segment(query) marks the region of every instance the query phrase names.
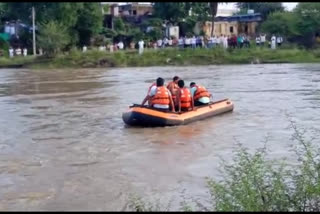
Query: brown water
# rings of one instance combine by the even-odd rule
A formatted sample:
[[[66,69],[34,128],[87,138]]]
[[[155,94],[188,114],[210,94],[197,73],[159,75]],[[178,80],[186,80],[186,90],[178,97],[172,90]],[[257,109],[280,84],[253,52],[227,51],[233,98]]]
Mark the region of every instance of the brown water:
[[[121,210],[126,208],[130,194],[138,194],[151,200],[159,199],[165,204],[172,199],[171,211],[177,209],[182,195],[199,199],[205,202],[207,195],[205,176],[218,178],[220,157],[230,160],[237,141],[253,150],[262,147],[265,137],[269,136],[268,146],[271,157],[293,157],[290,148],[292,130],[288,129],[289,121],[287,114],[301,126],[308,128],[320,128],[320,64],[283,64],[281,65],[247,65],[225,66],[128,68],[119,69],[33,71],[27,70],[0,70],[0,210]],[[169,80],[176,74],[184,78],[187,83],[194,81],[207,87],[213,94],[216,99],[230,98],[235,104],[234,112],[197,122],[184,126],[165,128],[125,128],[121,116],[131,103],[141,103],[150,84],[156,77],[161,76]]]

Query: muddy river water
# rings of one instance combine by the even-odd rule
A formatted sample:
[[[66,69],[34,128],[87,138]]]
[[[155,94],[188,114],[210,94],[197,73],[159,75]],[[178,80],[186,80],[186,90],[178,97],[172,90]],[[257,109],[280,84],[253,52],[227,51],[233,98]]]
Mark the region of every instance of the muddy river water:
[[[267,145],[271,158],[293,157],[290,149],[292,132],[288,116],[306,129],[320,128],[320,64],[273,64],[268,65],[197,66],[193,67],[160,67],[76,70],[0,70],[0,210],[125,210],[132,193],[148,199],[159,199],[165,203],[172,201],[171,211],[177,209],[182,196],[186,198],[191,197],[206,201],[208,196],[205,180],[206,176],[218,178],[221,159],[230,160],[238,142],[251,150],[262,147],[264,140],[268,137]],[[168,81],[175,75],[180,75],[188,84],[193,81],[206,86],[213,95],[215,100],[229,98],[234,102],[235,107],[233,112],[183,126],[163,128],[129,128],[124,126],[121,116],[130,104],[142,101],[151,82],[160,75]]]

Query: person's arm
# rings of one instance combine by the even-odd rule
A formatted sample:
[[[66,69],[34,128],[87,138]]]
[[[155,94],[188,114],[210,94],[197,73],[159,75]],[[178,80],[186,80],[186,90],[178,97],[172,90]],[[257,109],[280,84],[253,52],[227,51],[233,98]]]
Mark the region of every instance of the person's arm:
[[[170,101],[172,108],[172,112],[175,112],[175,108],[172,97],[170,94]]]
[[[172,112],[175,112],[175,108],[174,104],[171,93],[170,92],[171,91],[167,91],[169,92],[169,95],[170,104],[172,108]]]
[[[180,97],[181,99],[181,94],[180,89],[178,92],[177,90],[177,95],[175,96],[177,96],[176,100],[177,98],[178,107],[178,111],[180,114],[181,110],[181,101]]]
[[[167,86],[167,88],[172,94],[172,84],[169,83]]]
[[[150,98],[149,93],[144,99],[141,105],[144,106],[144,105]]]
[[[191,105],[193,111],[194,109],[194,100],[192,95],[191,97]]]

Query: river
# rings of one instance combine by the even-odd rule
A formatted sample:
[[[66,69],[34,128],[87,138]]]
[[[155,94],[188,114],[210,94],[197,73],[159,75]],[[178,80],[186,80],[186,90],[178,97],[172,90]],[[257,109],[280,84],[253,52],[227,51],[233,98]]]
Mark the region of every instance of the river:
[[[4,69],[0,71],[0,210],[83,210],[127,210],[128,201],[133,193],[152,201],[158,199],[164,204],[172,201],[169,211],[178,209],[181,198],[197,198],[203,201],[208,199],[205,177],[219,178],[220,174],[218,170],[222,159],[230,162],[234,150],[239,142],[252,151],[262,147],[266,138],[270,158],[286,158],[294,160],[291,149],[292,142],[290,139],[293,132],[289,127],[289,119],[296,121],[298,125],[308,129],[320,128],[320,64],[267,64],[257,65],[130,68],[75,70],[24,70]],[[206,86],[213,95],[215,100],[230,98],[234,103],[235,111],[184,126],[161,128],[129,128],[124,125],[121,115],[133,103],[141,103],[150,84],[160,75],[168,81],[175,75],[182,77],[189,86],[190,80]]]

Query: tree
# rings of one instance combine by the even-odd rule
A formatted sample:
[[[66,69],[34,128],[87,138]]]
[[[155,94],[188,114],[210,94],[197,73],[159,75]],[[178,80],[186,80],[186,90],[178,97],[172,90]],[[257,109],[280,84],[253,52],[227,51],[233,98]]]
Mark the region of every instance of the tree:
[[[294,13],[292,12],[276,12],[272,14],[271,14],[263,24],[262,22],[261,29],[263,32],[267,32],[271,34],[279,34],[284,36],[289,37],[300,35],[296,28],[297,21],[299,17]]]
[[[63,25],[63,24],[56,21],[49,21],[48,23],[42,24],[40,25],[40,29],[38,37],[38,42],[39,46],[43,49],[46,55],[50,57],[54,56],[58,53],[69,44],[70,40],[70,36],[69,36],[67,27]]]
[[[16,20],[20,19],[24,23],[31,24],[31,9],[34,5],[36,13],[36,23],[46,23],[50,21],[56,21],[62,24],[66,27],[71,39],[70,41],[70,45],[80,44],[81,45],[89,43],[91,37],[97,34],[101,30],[102,24],[103,19],[99,3],[95,2],[79,2],[75,3],[67,2],[58,3],[54,2],[30,2],[22,3],[11,2],[7,3],[1,3],[4,4],[1,8],[5,8],[5,13],[1,16],[8,20]]]
[[[265,20],[269,14],[270,14],[277,11],[283,12],[284,11],[284,7],[283,7],[281,2],[276,2],[272,3],[268,2],[239,2],[238,1],[237,6],[240,10],[241,15],[243,13],[245,13],[246,14],[248,9],[251,9],[255,11],[253,12],[260,13],[261,13],[263,21],[264,20]]]
[[[214,20],[216,16],[218,8],[218,2],[210,2],[211,16],[212,21],[211,19],[212,24],[211,35],[212,36],[213,36],[214,30]]]
[[[184,19],[188,15],[188,11],[186,9],[186,3],[184,2],[154,2],[153,4],[154,16],[168,21],[172,23],[172,24],[176,24]]]
[[[150,18],[152,19],[145,20],[141,25],[141,26],[146,32],[147,40],[156,40],[163,37],[163,20],[158,18]]]
[[[272,34],[280,34],[286,37],[289,41],[297,43],[303,45],[308,48],[314,47],[316,40],[316,36],[320,34],[320,5],[316,3],[303,3],[297,5],[296,9],[292,12],[276,12],[268,16],[267,20],[261,25],[261,29],[265,32]]]
[[[316,35],[320,33],[320,5],[317,3],[299,3],[296,8],[295,7],[294,13],[296,13],[299,18],[296,25],[297,29],[303,37],[303,38],[300,39],[303,41],[304,45],[308,47],[312,47],[315,43]]]
[[[212,30],[211,35],[214,31],[214,20],[216,16],[218,7],[218,2],[170,2],[172,3],[166,2],[154,2],[153,7],[155,12],[155,16],[163,19],[175,24],[179,23],[179,22],[188,20],[196,23],[197,21],[203,23],[211,18],[212,26]],[[191,17],[190,19],[189,12],[191,12]],[[186,26],[186,24],[183,25]]]
[[[213,36],[214,30],[214,20],[216,16],[218,8],[218,3],[220,2],[191,2],[193,3],[189,3],[192,10],[192,14],[195,18],[197,21],[204,22],[211,18],[212,27],[211,32],[211,36]]]
[[[90,38],[91,38],[96,35],[101,31],[102,27],[103,17],[101,11],[101,9],[99,3],[95,2],[85,2],[83,6],[78,12],[78,17],[77,22],[75,26],[75,30],[78,32],[79,36],[79,44],[80,46],[85,45],[89,45],[90,43]]]

